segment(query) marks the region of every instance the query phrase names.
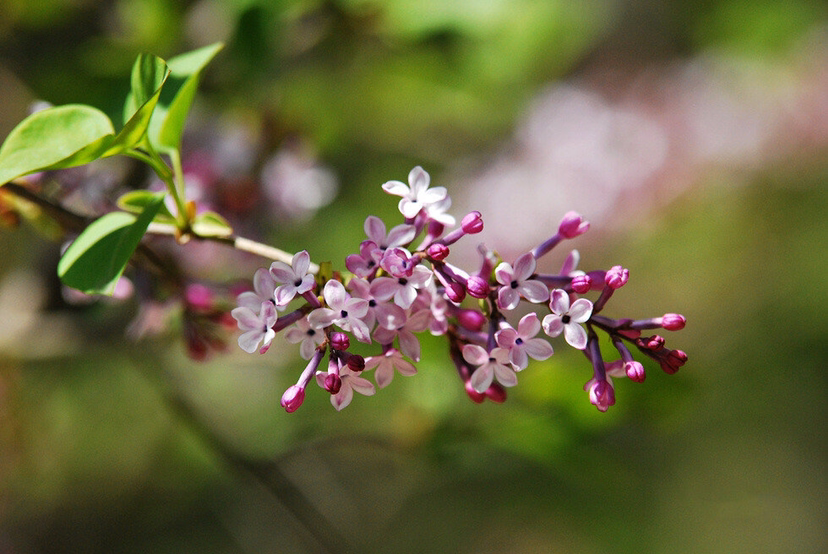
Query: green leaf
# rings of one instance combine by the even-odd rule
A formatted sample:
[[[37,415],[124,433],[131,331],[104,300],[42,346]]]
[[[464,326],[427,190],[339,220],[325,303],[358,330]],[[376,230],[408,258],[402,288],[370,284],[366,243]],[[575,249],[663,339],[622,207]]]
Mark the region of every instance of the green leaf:
[[[233,231],[231,225],[221,216],[214,212],[208,211],[200,214],[195,217],[191,225],[193,231],[196,235],[204,237],[221,237],[231,235]]]
[[[117,201],[118,207],[131,213],[138,214],[142,213],[150,204],[154,203],[158,194],[147,190],[135,190],[123,194]],[[160,223],[175,224],[176,220],[165,204],[163,202],[153,220]]]
[[[91,106],[76,104],[70,104],[39,111],[27,117],[11,131],[0,149],[0,184],[4,184],[17,177],[43,170],[65,168],[86,164],[102,156],[112,145],[114,138],[114,129],[111,121],[104,113]]]
[[[153,201],[148,202],[142,213],[138,216],[124,212],[113,212],[105,215],[88,226],[75,240],[66,251],[58,264],[58,274],[63,284],[89,294],[95,293],[112,295],[117,281],[122,274],[128,262],[144,235],[148,226],[158,212],[163,202],[164,193],[156,194]]]
[[[149,137],[154,147],[160,151],[178,150],[186,119],[193,101],[202,70],[224,45],[220,43],[216,43],[175,57],[166,62],[170,70],[170,75],[164,87],[150,125]]]
[[[142,54],[137,58],[132,70],[131,83],[131,91],[126,100],[124,107],[124,126],[115,138],[112,145],[105,155],[113,155],[135,146],[143,140],[149,127],[151,117],[159,99],[162,88],[169,74],[169,70],[164,60],[149,54]]]

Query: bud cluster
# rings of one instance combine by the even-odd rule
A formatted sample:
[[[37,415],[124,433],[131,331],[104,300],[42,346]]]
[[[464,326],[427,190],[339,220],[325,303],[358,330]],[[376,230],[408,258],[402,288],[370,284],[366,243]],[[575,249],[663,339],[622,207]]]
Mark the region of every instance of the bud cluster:
[[[476,402],[506,400],[506,388],[517,384],[517,374],[528,367],[530,358],[543,361],[554,354],[549,339],[561,335],[570,346],[583,351],[593,367],[593,377],[584,385],[591,403],[603,412],[616,402],[612,378],[625,376],[638,383],[645,379],[644,365],[633,359],[630,346],[658,362],[665,372],[674,374],[687,358],[683,351],[666,349],[661,335],[643,336],[641,331],[653,329],[679,330],[685,326],[685,317],[672,313],[646,320],[612,319],[599,314],[616,290],[628,283],[629,270],[618,265],[606,270],[584,272],[576,269],[580,254],[572,249],[558,274],[537,274],[537,261],[563,240],[575,238],[588,230],[590,224],[574,211],[565,214],[554,236],[509,263],[482,245],[478,248],[481,263],[475,271],[467,271],[448,262],[451,247],[464,236],[479,233],[484,226],[480,212],[467,213],[455,230],[456,219],[447,213],[452,201],[444,187],[429,188],[430,176],[417,166],[408,175],[408,184],[392,180],[381,186],[387,193],[401,197],[398,207],[405,221],[389,230],[381,219],[370,215],[363,226],[367,237],[356,252],[344,258],[348,274],[318,272],[313,276],[307,251],[296,253],[290,265],[279,261],[254,273],[253,290],[242,293],[232,314],[242,332],[238,345],[247,352],[266,352],[278,332],[284,330],[287,341],[298,344],[300,355],[308,362],[298,381],[285,392],[280,403],[290,413],[299,408],[312,381],[329,393],[337,411],[352,402],[354,391],[367,396],[390,384],[395,374],[416,375],[421,352],[418,334],[426,332],[448,338],[450,356],[470,398]],[[598,331],[606,333],[619,358],[606,363],[599,347]],[[367,358],[351,352],[351,338],[364,344],[379,344],[379,352]],[[513,312],[525,303],[539,307],[513,322]],[[599,292],[595,302],[581,296],[591,291]],[[373,383],[362,375],[373,369]],[[327,368],[321,365],[327,354]]]

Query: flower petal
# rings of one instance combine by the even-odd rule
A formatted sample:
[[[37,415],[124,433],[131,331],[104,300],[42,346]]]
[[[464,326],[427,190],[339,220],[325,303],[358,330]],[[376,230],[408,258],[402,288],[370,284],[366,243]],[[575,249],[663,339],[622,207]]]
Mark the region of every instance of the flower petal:
[[[519,336],[525,340],[534,337],[540,331],[541,327],[540,321],[536,313],[532,312],[522,317],[518,324],[517,333]]]
[[[390,194],[398,196],[406,196],[409,194],[410,190],[409,186],[406,184],[396,180],[392,180],[383,184],[382,187],[384,191]]]
[[[486,363],[475,370],[470,379],[470,383],[475,391],[479,393],[484,393],[492,383],[494,376],[492,364]]]
[[[486,350],[481,346],[473,344],[468,344],[463,347],[462,354],[466,362],[473,365],[480,365],[484,363],[488,360],[489,356]]]
[[[542,326],[546,334],[551,337],[558,337],[564,329],[564,324],[560,315],[550,314],[545,316],[542,322]]]
[[[493,369],[499,383],[504,386],[509,387],[517,385],[517,374],[509,367],[495,362]]]
[[[564,326],[564,336],[566,341],[575,348],[582,350],[587,347],[587,336],[586,332],[582,326],[576,323],[569,323]]]
[[[333,280],[329,280],[324,287],[323,295],[329,307],[335,310],[340,310],[347,298],[347,293],[343,285],[339,281]]]
[[[292,267],[294,272],[297,277],[306,275],[310,266],[310,257],[307,251],[303,250],[295,254],[292,259]]]
[[[524,341],[524,350],[531,358],[538,360],[544,360],[552,356],[554,353],[553,347],[545,340],[541,338],[532,338]]]
[[[281,261],[274,261],[271,265],[270,270],[270,274],[277,283],[283,284],[292,282],[296,276],[292,267]]]
[[[563,315],[567,313],[570,306],[569,295],[563,289],[553,289],[550,294],[550,308],[552,312],[559,315]]]
[[[536,261],[532,253],[530,252],[520,256],[514,263],[513,279],[520,281],[523,281],[527,279],[534,273],[536,266]]]
[[[520,296],[516,290],[506,285],[498,288],[498,305],[501,310],[512,310],[519,304]]]
[[[549,297],[549,290],[545,284],[538,280],[525,280],[515,289],[527,300],[534,303],[538,303],[545,302]]]
[[[584,298],[580,298],[574,301],[570,307],[568,312],[572,321],[579,323],[584,323],[590,318],[593,307],[592,302]]]

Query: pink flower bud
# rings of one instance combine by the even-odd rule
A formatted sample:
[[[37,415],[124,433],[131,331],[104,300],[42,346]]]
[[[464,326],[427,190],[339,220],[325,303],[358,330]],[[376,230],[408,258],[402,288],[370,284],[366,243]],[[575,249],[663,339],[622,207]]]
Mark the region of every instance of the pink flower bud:
[[[493,382],[491,386],[485,391],[485,396],[495,403],[503,403],[506,401],[507,395],[505,388],[498,383]]]
[[[343,332],[335,332],[331,334],[331,347],[335,350],[345,351],[349,348],[350,344],[349,336]]]
[[[211,309],[213,305],[213,292],[207,287],[198,283],[193,283],[186,286],[184,294],[185,300],[189,307],[199,311],[207,311]]]
[[[590,225],[589,222],[584,221],[580,214],[574,211],[566,213],[560,223],[558,231],[564,238],[571,239],[576,237],[582,234],[588,230]]]
[[[660,363],[662,370],[669,374],[673,374],[677,372],[681,366],[685,364],[687,360],[687,356],[682,350],[672,350]]]
[[[467,380],[465,383],[465,389],[470,399],[474,402],[478,404],[483,403],[486,397],[485,393],[480,393],[475,390],[471,384],[471,382]]]
[[[458,323],[465,329],[476,332],[481,330],[487,321],[486,317],[481,311],[470,309],[463,309],[458,311],[457,315]]]
[[[585,389],[588,390],[590,402],[597,407],[599,411],[606,412],[609,407],[615,404],[615,399],[614,390],[611,384],[605,380],[599,380],[594,378],[585,385]]]
[[[634,382],[643,382],[646,377],[645,371],[643,366],[640,362],[634,361],[629,361],[624,364],[624,368],[627,376]]]
[[[482,299],[487,297],[489,293],[489,283],[481,277],[474,274],[467,279],[466,288],[468,294],[475,298]]]
[[[297,385],[293,385],[286,390],[281,399],[281,406],[289,413],[295,412],[303,403],[305,396],[305,389]]]
[[[662,349],[665,343],[665,339],[659,335],[655,335],[651,337],[646,337],[638,340],[638,343],[642,348],[656,352]]]
[[[481,232],[483,229],[483,222],[481,213],[477,211],[472,211],[463,218],[461,222],[461,227],[466,234],[475,234]]]
[[[348,358],[346,363],[349,369],[350,369],[354,372],[358,373],[364,370],[365,366],[365,360],[363,356],[355,354],[351,354]]]
[[[585,274],[576,276],[572,279],[571,284],[573,291],[579,294],[583,294],[587,292],[591,289],[592,283],[592,278],[588,275]]]
[[[606,273],[605,279],[606,285],[613,289],[619,289],[627,283],[629,279],[629,270],[617,265],[609,269]]]
[[[448,299],[453,302],[459,304],[465,298],[466,292],[465,288],[461,284],[454,282],[450,282],[446,287],[445,292]]]
[[[341,389],[342,383],[340,376],[336,374],[330,373],[326,375],[324,382],[324,388],[333,395],[338,393]]]
[[[429,257],[433,260],[437,261],[441,261],[445,259],[449,255],[450,251],[448,247],[443,244],[439,243],[434,243],[427,248],[426,252]]]
[[[671,313],[667,313],[662,318],[662,327],[667,330],[672,331],[677,331],[682,329],[685,327],[686,321],[685,317],[679,314]]]

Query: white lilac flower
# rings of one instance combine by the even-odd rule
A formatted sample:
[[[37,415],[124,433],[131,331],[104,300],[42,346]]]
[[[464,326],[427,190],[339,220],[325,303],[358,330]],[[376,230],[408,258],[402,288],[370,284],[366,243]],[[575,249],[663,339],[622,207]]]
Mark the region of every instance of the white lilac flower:
[[[502,386],[510,387],[517,385],[517,376],[509,361],[509,352],[505,349],[497,347],[488,352],[481,346],[474,344],[467,344],[463,347],[462,354],[466,362],[477,367],[471,376],[470,383],[476,392],[483,393],[490,387],[495,377]]]
[[[437,202],[430,204],[424,208],[429,219],[436,221],[446,226],[454,226],[456,222],[455,217],[445,212],[451,207],[451,198],[447,195],[445,198]]]
[[[354,391],[367,396],[375,394],[375,388],[372,383],[358,374],[350,370],[346,365],[339,369],[339,376],[341,380],[341,386],[339,390],[336,394],[331,395],[331,404],[339,411],[349,405],[353,398]],[[325,380],[328,375],[328,371],[317,371],[315,375],[317,382],[321,388],[325,388]]]
[[[378,328],[374,331],[374,339],[381,344],[386,345],[392,344],[395,337],[399,339],[400,350],[407,356],[415,361],[420,361],[420,343],[414,334],[424,331],[429,325],[432,316],[430,310],[425,309],[408,316],[402,325],[394,329]]]
[[[260,268],[254,273],[253,284],[254,290],[244,292],[238,295],[237,300],[238,305],[242,307],[246,307],[255,312],[259,310],[262,302],[275,302],[274,295],[274,291],[277,285],[270,272],[264,268]]]
[[[583,350],[587,344],[587,334],[581,324],[590,319],[593,306],[589,300],[582,298],[577,299],[570,305],[569,293],[561,289],[555,289],[551,292],[549,306],[552,313],[544,317],[542,324],[545,333],[551,337],[556,337],[563,332],[567,343],[576,348]]]
[[[375,379],[379,387],[383,388],[390,384],[393,378],[395,370],[405,376],[411,376],[417,373],[417,369],[412,363],[405,359],[399,350],[391,348],[381,355],[377,356],[372,356],[365,359],[365,370],[375,369]]]
[[[318,308],[311,312],[308,317],[309,324],[313,327],[319,329],[333,324],[346,331],[351,331],[360,342],[371,343],[370,332],[367,325],[362,319],[368,313],[368,300],[350,297],[341,283],[335,280],[329,280],[322,291],[328,308]]]
[[[232,317],[237,320],[239,329],[244,333],[238,337],[238,344],[245,352],[252,353],[262,344],[260,352],[264,353],[275,336],[275,331],[271,328],[275,325],[278,316],[275,306],[269,302],[261,302],[258,314],[246,306],[235,307],[231,312]]]
[[[270,268],[271,275],[276,282],[281,284],[274,290],[274,298],[277,305],[285,306],[298,294],[302,294],[313,289],[315,282],[314,276],[308,272],[310,265],[310,258],[308,252],[303,250],[294,255],[290,266],[280,261],[273,262]]]
[[[522,255],[515,262],[514,267],[505,262],[500,263],[495,270],[496,281],[502,286],[498,290],[498,304],[501,310],[513,310],[518,304],[521,296],[527,300],[534,303],[545,302],[549,297],[549,291],[547,286],[539,280],[530,279],[535,270],[536,260],[531,252]]]
[[[287,330],[285,334],[285,339],[294,344],[300,343],[300,356],[306,360],[310,360],[317,346],[321,345],[325,339],[324,333],[310,326],[307,318],[302,318],[292,327]]]
[[[497,344],[509,352],[509,359],[517,371],[524,369],[528,366],[529,357],[538,360],[544,360],[553,355],[553,348],[544,338],[533,338],[541,330],[541,324],[535,312],[526,315],[519,321],[517,330],[510,327],[499,330],[495,335]]]
[[[418,166],[411,170],[408,177],[409,185],[395,180],[389,181],[381,185],[383,189],[390,194],[402,197],[398,206],[400,211],[405,218],[410,219],[414,218],[421,210],[444,200],[447,195],[446,187],[437,187],[429,189],[430,175]]]

